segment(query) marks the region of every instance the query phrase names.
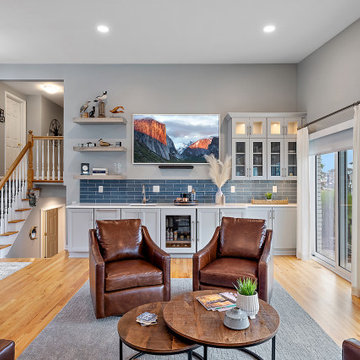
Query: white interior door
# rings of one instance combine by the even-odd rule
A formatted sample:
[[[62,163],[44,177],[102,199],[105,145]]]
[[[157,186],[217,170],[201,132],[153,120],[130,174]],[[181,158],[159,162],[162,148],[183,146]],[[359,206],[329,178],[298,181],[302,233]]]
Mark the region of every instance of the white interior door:
[[[15,96],[10,93],[5,92],[5,159],[5,170],[7,171],[16,158],[19,154],[22,148],[25,144],[26,130],[26,101]]]

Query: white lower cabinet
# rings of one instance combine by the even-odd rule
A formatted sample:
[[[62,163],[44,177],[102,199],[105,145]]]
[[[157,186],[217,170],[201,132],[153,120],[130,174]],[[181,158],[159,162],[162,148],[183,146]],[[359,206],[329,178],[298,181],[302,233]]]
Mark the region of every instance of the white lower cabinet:
[[[161,245],[160,238],[160,209],[122,209],[122,214],[121,219],[140,219],[142,224],[146,226],[153,241],[159,246]]]
[[[275,255],[291,255],[295,254],[296,250],[296,243],[297,211],[296,207],[281,207],[277,208],[273,208],[273,247]]]
[[[67,227],[68,249],[72,257],[81,256],[87,255],[89,246],[89,229],[93,229],[93,209],[84,209],[75,208],[67,210]]]
[[[96,221],[99,220],[117,220],[121,219],[121,210],[119,209],[95,209],[94,212],[94,228],[96,228]]]
[[[267,229],[271,229],[273,228],[272,217],[272,208],[266,207],[252,207],[254,208],[248,207],[250,208],[247,208],[244,216],[242,217],[253,219],[262,219],[266,221],[266,227]]]
[[[197,251],[198,251],[205,247],[211,240],[215,230],[217,226],[219,226],[219,209],[212,209],[206,208],[208,209],[198,209],[197,212]]]
[[[246,209],[244,208],[221,208],[219,212],[219,222],[221,225],[222,217],[228,217],[241,218],[245,216],[245,213]]]

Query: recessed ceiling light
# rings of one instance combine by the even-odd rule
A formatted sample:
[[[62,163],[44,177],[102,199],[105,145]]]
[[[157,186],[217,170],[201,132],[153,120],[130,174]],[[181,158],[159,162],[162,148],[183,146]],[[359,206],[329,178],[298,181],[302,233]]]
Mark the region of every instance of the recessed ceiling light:
[[[109,27],[105,25],[98,25],[97,27],[97,31],[101,33],[108,33],[109,31]]]
[[[43,90],[48,93],[50,94],[54,94],[60,92],[60,90],[61,90],[59,86],[52,84],[42,84],[41,86],[42,90]]]
[[[264,27],[263,30],[265,33],[271,33],[275,31],[276,27],[273,25],[268,25]]]

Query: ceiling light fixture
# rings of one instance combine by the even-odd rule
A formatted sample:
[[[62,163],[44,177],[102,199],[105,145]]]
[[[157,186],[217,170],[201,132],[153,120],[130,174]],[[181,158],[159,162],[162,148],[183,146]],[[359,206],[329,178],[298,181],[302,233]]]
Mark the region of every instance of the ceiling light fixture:
[[[101,33],[108,33],[109,31],[109,27],[105,25],[98,25],[97,27],[97,31]]]
[[[61,90],[59,86],[52,84],[42,84],[41,86],[42,90],[43,90],[48,93],[50,94],[54,94],[60,92],[60,90]]]
[[[266,25],[263,29],[264,32],[267,33],[271,33],[275,31],[276,27],[273,25]]]

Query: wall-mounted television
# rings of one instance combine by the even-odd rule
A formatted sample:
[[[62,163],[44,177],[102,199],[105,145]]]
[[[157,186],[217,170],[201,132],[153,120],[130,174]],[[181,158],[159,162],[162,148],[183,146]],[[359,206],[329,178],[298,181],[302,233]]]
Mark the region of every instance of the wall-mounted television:
[[[204,156],[212,154],[219,159],[219,114],[133,114],[133,163],[136,164],[201,164],[206,163]]]

